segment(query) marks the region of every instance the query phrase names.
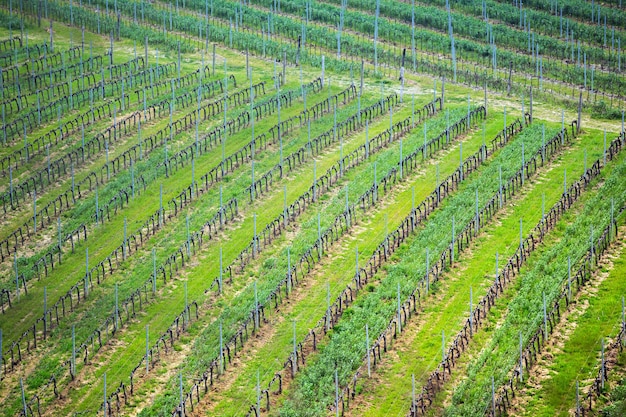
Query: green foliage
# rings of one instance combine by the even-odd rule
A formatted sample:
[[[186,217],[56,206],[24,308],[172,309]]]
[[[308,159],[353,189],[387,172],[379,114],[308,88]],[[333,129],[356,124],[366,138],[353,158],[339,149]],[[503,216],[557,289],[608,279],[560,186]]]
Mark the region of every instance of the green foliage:
[[[575,264],[588,251],[590,230],[594,230],[594,236],[598,237],[610,219],[611,205],[610,197],[614,198],[615,207],[621,207],[626,201],[626,183],[622,180],[626,174],[626,160],[622,160],[603,184],[600,192],[587,202],[582,213],[567,226],[562,239],[546,250],[531,268],[522,273],[519,291],[507,307],[508,314],[478,357],[471,362],[467,369],[468,378],[463,380],[454,392],[452,403],[445,411],[445,416],[474,416],[483,415],[491,397],[491,377],[493,376],[496,387],[502,385],[518,359],[519,333],[521,330],[525,343],[543,321],[543,310],[542,297],[545,292],[547,305],[552,305],[553,300],[557,297],[567,276],[567,259],[570,255]]]
[[[458,233],[473,216],[475,202],[474,197],[477,189],[480,205],[489,200],[499,187],[498,172],[501,165],[503,179],[510,177],[521,166],[521,143],[524,142],[526,155],[530,155],[541,146],[540,126],[535,125],[526,129],[496,155],[493,161],[479,171],[481,175],[472,177],[469,184],[462,186],[460,191],[445,201],[443,207],[434,213],[419,232],[398,250],[398,262],[388,265],[386,274],[382,276],[380,284],[371,292],[364,293],[343,314],[340,325],[336,326],[326,349],[315,358],[296,379],[295,387],[285,404],[283,411],[288,415],[321,415],[334,395],[334,371],[337,369],[341,387],[361,364],[365,351],[365,325],[369,325],[370,335],[378,335],[386,326],[396,310],[397,289],[400,285],[401,300],[405,300],[425,274],[425,249],[430,248],[431,266],[450,241],[452,219],[454,219]]]
[[[612,390],[609,398],[610,404],[605,407],[601,410],[601,417],[621,417],[626,415],[626,379],[622,379],[616,387]]]

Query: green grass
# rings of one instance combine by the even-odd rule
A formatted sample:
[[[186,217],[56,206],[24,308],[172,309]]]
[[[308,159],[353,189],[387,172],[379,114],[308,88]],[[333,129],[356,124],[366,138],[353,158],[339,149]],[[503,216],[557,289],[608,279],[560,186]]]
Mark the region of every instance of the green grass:
[[[282,195],[278,194],[271,197],[270,201],[263,201],[262,204],[267,208],[255,207],[259,210],[258,213],[257,223],[264,224],[268,221],[268,218],[275,216],[281,209],[280,204],[276,204],[277,202],[282,200]],[[241,245],[248,240],[233,236],[233,242],[229,248],[227,253],[225,253],[225,264],[227,264],[230,256],[231,258],[238,251],[232,245]],[[192,287],[192,285],[189,286],[189,290],[190,294],[196,293],[200,293],[200,291],[208,286],[206,279],[206,275],[207,273],[206,268],[203,268],[202,274],[204,275],[204,279],[202,282],[198,282],[198,286]],[[252,230],[250,212],[248,216],[244,222],[238,233],[248,233]],[[301,190],[302,186],[308,187],[306,180],[301,180],[296,182],[300,185],[300,189],[296,189],[296,191]],[[345,143],[344,152],[348,152],[353,145],[350,143]],[[303,179],[311,174],[300,172],[299,176]],[[155,334],[159,328],[164,328],[161,326],[151,324],[151,328],[155,328]],[[213,247],[208,249],[213,251],[211,256],[215,257],[217,248]],[[161,300],[160,303],[166,302],[166,303],[177,304],[174,301]],[[318,169],[324,168],[325,161],[319,161],[324,163],[318,165]],[[385,122],[380,122],[379,125],[386,127]],[[208,276],[213,276],[217,275],[217,272],[213,272]],[[137,351],[135,351],[133,357],[138,358]],[[242,174],[242,178],[248,175],[246,174]],[[292,196],[288,196],[288,199],[291,200]],[[114,378],[114,376],[109,376],[109,379]],[[275,150],[273,156],[277,156]],[[235,189],[241,189],[241,186],[240,186]],[[338,150],[334,150],[336,155]],[[132,334],[132,330],[129,330],[130,334]],[[118,375],[123,373],[121,370]],[[127,374],[130,370],[126,370]],[[191,278],[187,277],[189,281]],[[374,129],[377,126],[373,126]],[[143,349],[143,343],[141,345]],[[129,361],[133,363],[137,362]],[[259,204],[259,202],[254,204]]]
[[[473,176],[469,183],[463,183],[458,193],[443,203],[442,209],[434,213],[417,235],[406,243],[393,258],[400,260],[386,267],[386,274],[376,274],[381,277],[372,282],[380,281],[373,292],[363,294],[345,311],[339,324],[334,328],[328,343],[324,343],[319,353],[309,357],[309,366],[296,378],[296,382],[281,412],[290,415],[319,415],[330,401],[330,394],[334,394],[333,371],[337,367],[341,385],[350,377],[354,368],[360,365],[364,353],[365,343],[362,329],[368,324],[372,338],[379,334],[395,311],[396,290],[399,284],[402,301],[411,292],[423,275],[425,268],[425,248],[430,248],[432,262],[449,241],[451,218],[455,217],[456,226],[459,231],[473,215],[474,195],[477,189],[481,205],[490,198],[491,190],[498,187],[498,168],[502,165],[502,177],[507,178],[516,168],[518,157],[521,162],[521,140],[525,143],[527,152],[533,152],[533,146],[537,146],[536,134],[539,126],[532,126],[526,129]]]
[[[561,197],[564,168],[573,179],[583,173],[583,166],[579,163],[585,152],[584,147],[593,149],[587,156],[595,160],[602,148],[602,135],[597,131],[580,139],[555,160],[538,178],[533,180],[522,193],[498,218],[496,222],[492,222],[467,253],[460,254],[458,267],[446,274],[436,292],[424,303],[417,322],[404,330],[408,332],[394,348],[393,357],[383,361],[384,365],[376,371],[377,379],[364,381],[360,389],[363,393],[358,406],[352,411],[358,415],[379,415],[384,411],[390,415],[400,415],[409,409],[411,398],[411,374],[415,375],[417,394],[441,359],[441,332],[445,333],[448,343],[467,321],[469,309],[469,292],[472,287],[474,307],[492,283],[495,266],[495,255],[497,251],[503,264],[515,251],[519,244],[519,222],[521,218],[526,233],[542,218],[541,208],[545,197],[546,211]]]
[[[584,309],[582,313],[568,316],[566,325],[575,324],[571,333],[565,337],[564,345],[556,351],[546,366],[547,374],[538,387],[524,387],[521,401],[525,406],[518,411],[518,415],[537,416],[567,416],[576,403],[576,381],[580,382],[580,392],[586,395],[590,381],[596,376],[599,368],[601,344],[603,339],[606,346],[612,341],[621,328],[621,302],[623,295],[623,287],[621,279],[626,273],[626,251],[623,246],[623,236],[621,251],[614,254],[613,264],[610,270],[605,267],[601,268],[600,274],[606,275],[594,290],[581,295],[570,309],[577,311]]]
[[[269,331],[271,340],[261,342],[261,346],[255,346],[253,352],[246,352],[246,359],[242,361],[242,365],[231,371],[236,373],[237,377],[227,390],[218,393],[207,400],[212,405],[212,411],[221,415],[237,415],[248,405],[255,402],[256,371],[260,371],[262,387],[266,386],[275,373],[281,369],[283,363],[290,353],[293,341],[292,320],[296,320],[297,341],[301,341],[309,329],[313,327],[326,311],[326,285],[330,286],[330,296],[332,301],[353,280],[355,264],[355,251],[359,251],[361,262],[365,262],[368,256],[384,238],[387,232],[396,228],[402,218],[410,212],[414,188],[416,203],[424,199],[434,188],[437,167],[434,161],[430,161],[414,175],[389,197],[392,201],[385,202],[339,243],[338,253],[334,249],[330,258],[322,261],[319,268],[305,284],[306,290],[298,291],[297,300],[288,302],[278,315],[272,316],[270,320],[277,327]],[[436,158],[441,177],[445,177],[457,168],[460,147],[456,144]],[[482,143],[482,129],[463,141],[464,152],[471,155]],[[410,151],[411,138],[419,147],[420,128],[405,141],[404,153]],[[489,131],[494,130],[496,122],[500,127],[501,119],[489,124]],[[393,153],[398,154],[397,148]]]
[[[178,399],[176,372],[182,370],[186,388],[206,367],[206,362],[217,354],[217,322],[223,321],[226,339],[251,307],[253,281],[257,282],[262,301],[286,271],[286,249],[290,246],[293,262],[317,237],[317,214],[324,230],[343,208],[346,187],[351,202],[371,184],[376,160],[378,180],[400,159],[398,142],[351,171],[268,247],[219,297],[203,292],[218,273],[217,257],[221,246],[224,251],[224,265],[228,265],[251,239],[255,213],[258,231],[282,211],[284,186],[288,205],[310,185],[314,175],[312,159],[271,186],[269,192],[250,205],[243,190],[250,184],[250,164],[245,165],[222,181],[224,201],[235,196],[239,199],[239,216],[212,241],[206,243],[170,283],[159,282],[157,296],[84,366],[79,359],[77,382],[71,383],[66,376],[58,380],[64,401],[55,401],[51,393],[38,390],[70,355],[70,327],[75,324],[78,344],[114,310],[114,285],[118,283],[120,301],[148,279],[152,271],[152,249],[156,250],[157,265],[186,240],[186,216],[193,231],[215,213],[219,205],[219,186],[215,186],[183,210],[89,295],[38,347],[0,386],[0,396],[4,401],[3,414],[20,411],[19,377],[24,378],[27,401],[39,392],[44,413],[69,415],[74,411],[97,410],[102,403],[102,378],[106,371],[109,393],[128,376],[145,352],[144,327],[149,324],[151,341],[167,328],[184,305],[186,283],[189,299],[202,303],[200,320],[194,322],[175,345],[175,353],[164,358],[146,378],[136,382],[136,393],[122,412],[169,415]],[[228,370],[233,385],[203,399],[217,414],[236,415],[253,400],[256,371],[260,368],[262,387],[281,366],[291,347],[291,318],[297,319],[297,337],[300,341],[325,311],[326,281],[331,284],[331,298],[337,295],[352,278],[356,248],[365,260],[387,231],[394,229],[409,210],[414,186],[417,202],[433,187],[437,169],[442,178],[458,165],[459,149],[457,144],[437,157],[438,166],[428,162],[381,199],[382,204],[361,217],[358,225],[339,241],[297,291],[298,301],[289,301],[276,310],[270,309],[264,330],[270,337],[243,349],[246,366]],[[150,178],[147,189],[103,225],[92,225],[90,217],[95,207],[94,192],[87,194],[62,216],[64,232],[84,222],[89,224],[89,241],[77,245],[75,253],[64,252],[64,262],[42,281],[30,280],[29,291],[2,318],[3,350],[32,324],[42,310],[43,290],[48,292],[48,306],[84,275],[86,247],[92,267],[122,241],[123,222],[127,218],[130,233],[158,208],[159,185],[163,183],[165,203],[191,182],[190,163],[166,178],[155,174],[155,166],[163,157],[163,151],[157,150],[136,166],[135,177],[143,173]],[[337,61],[332,43],[311,52],[309,43],[302,57],[303,68],[287,66],[287,83],[281,90],[299,89],[300,83],[320,76],[320,54],[326,54],[326,80],[334,94],[358,77],[358,63],[349,54]],[[398,268],[398,257],[381,275],[385,280],[361,299],[371,303],[380,300],[371,310],[381,325],[386,323],[397,279],[405,274],[419,276],[420,261]],[[184,48],[204,46],[204,41],[172,30],[164,38],[158,21],[152,29],[149,65],[165,63],[177,61],[176,39],[182,39]],[[366,56],[363,108],[391,90],[398,91],[397,68],[380,63],[377,75]],[[394,121],[410,115],[410,97],[416,95],[416,108],[432,98],[433,78],[406,72],[404,103],[394,110]],[[18,250],[20,270],[29,273],[30,264],[49,248],[57,234],[54,221]],[[222,78],[225,59],[230,73],[235,74],[240,89],[248,86],[243,53],[217,45],[217,71],[210,79]],[[474,103],[482,103],[482,92],[446,82],[446,107],[452,109],[451,120],[466,109],[468,93]],[[474,212],[467,207],[447,202],[420,233],[433,235],[415,246],[448,238],[443,225],[454,210]],[[363,143],[364,134],[362,130],[344,141],[342,150],[337,143],[316,158],[318,176],[344,155]],[[519,110],[518,98],[490,99],[490,115],[486,135],[489,139],[502,125],[501,107],[507,104],[510,121]],[[272,95],[273,58],[250,56],[254,81],[267,80],[267,99]],[[80,42],[81,31],[58,21],[54,24],[55,48],[61,49]],[[0,238],[30,218],[33,204],[26,200],[19,209],[1,220]],[[129,171],[122,171],[99,189],[100,206],[131,181]],[[115,42],[115,64],[144,53],[141,38],[138,45],[128,38]],[[211,62],[210,49],[182,54],[182,75]],[[195,180],[222,160],[219,147],[195,159]],[[275,145],[255,158],[256,179],[278,162],[279,150]],[[38,196],[38,208],[71,187],[68,174]],[[361,300],[345,316],[322,347],[327,351],[339,334],[349,332]],[[540,103],[535,95],[535,112],[555,122],[560,118],[550,96]],[[103,54],[109,46],[109,34],[100,36],[86,32],[86,55],[91,41],[94,54]],[[283,142],[284,156],[306,143],[306,127],[291,134]],[[294,52],[293,40],[273,35],[267,43],[270,53]],[[45,166],[45,153],[34,158],[15,172],[14,182]],[[80,146],[80,130],[51,150],[51,159]],[[226,156],[251,140],[249,127],[227,139]],[[76,169],[76,182],[105,163],[103,152]],[[30,44],[49,40],[46,23],[39,30],[31,20],[26,22]],[[195,140],[193,128],[168,143],[170,155]],[[137,134],[131,134],[110,147],[110,160],[136,143]],[[379,54],[398,54],[404,43],[389,43],[389,34],[383,33],[379,42]],[[253,53],[259,53],[260,32],[236,33],[238,42],[245,40]],[[476,151],[483,139],[479,128],[463,143],[463,155]],[[421,128],[403,139],[404,155],[421,144],[423,137]],[[194,35],[194,22],[203,22],[205,17],[186,12],[174,17],[190,24],[181,29]],[[13,289],[11,260],[1,263],[2,287]],[[311,124],[312,137],[332,127],[332,114]],[[168,116],[142,126],[142,138],[167,125]],[[370,138],[390,125],[385,114],[370,126]],[[464,303],[460,292],[450,308],[451,317],[462,317]],[[28,133],[32,139],[59,125],[54,119]],[[445,113],[428,122],[429,136],[441,130]],[[275,123],[276,114],[254,124],[257,135]],[[303,109],[299,100],[280,113],[283,120]],[[112,122],[104,119],[85,131],[87,139]],[[309,21],[308,27],[334,36],[334,28]],[[339,121],[356,110],[356,101],[338,110]],[[13,145],[0,148],[0,156],[19,149],[23,139],[16,137]],[[310,373],[325,362],[313,356],[302,374]],[[363,44],[362,34],[345,30],[345,40]],[[527,83],[525,74],[513,74],[514,91]],[[569,86],[545,82],[545,88],[554,88],[569,96]],[[202,132],[220,123],[220,116],[199,126]],[[79,109],[63,113],[62,122],[88,108],[85,104]],[[326,97],[326,90],[308,97],[309,105]],[[526,197],[535,210],[523,216],[537,216],[537,198]],[[397,256],[423,258],[422,253],[406,251]],[[475,192],[469,184],[462,186],[458,196]],[[217,20],[210,19],[218,33],[225,31]],[[192,107],[175,111],[174,118],[190,112]],[[488,164],[474,178],[494,171]],[[527,145],[527,155],[537,143],[536,136]],[[228,117],[241,113],[240,107],[228,110]],[[440,60],[429,53],[419,52],[420,57]],[[0,27],[0,37],[8,38],[9,30]],[[121,18],[126,24],[132,17],[125,11]],[[0,190],[7,190],[9,180],[2,180]],[[594,144],[600,140],[600,133],[593,132]],[[324,386],[324,380],[313,379],[313,384]],[[144,107],[141,101],[130,106],[137,109]],[[8,14],[8,3],[3,2],[3,13]],[[467,213],[456,215],[461,224]],[[461,66],[474,65],[462,59]],[[481,199],[490,192],[481,189]],[[581,156],[580,147],[571,152]],[[500,70],[499,78],[509,75]],[[161,2],[154,7],[164,10]]]
[[[547,302],[549,306],[560,288],[567,270],[567,256],[571,256],[576,266],[578,260],[587,249],[590,228],[594,229],[597,237],[609,218],[611,201],[608,196],[614,197],[617,208],[622,206],[626,195],[620,176],[626,168],[625,160],[620,158],[604,184],[602,191],[591,199],[580,216],[566,228],[566,232],[558,242],[543,253],[536,264],[529,268],[520,278],[521,285],[517,294],[508,305],[508,311],[503,321],[481,352],[468,367],[468,378],[457,387],[452,398],[452,404],[445,410],[445,415],[475,415],[482,414],[488,405],[490,393],[487,387],[491,382],[491,376],[495,377],[496,387],[504,383],[517,358],[516,353],[518,342],[518,331],[523,330],[523,336],[526,340],[542,320],[542,307],[541,303],[542,293],[546,294]]]

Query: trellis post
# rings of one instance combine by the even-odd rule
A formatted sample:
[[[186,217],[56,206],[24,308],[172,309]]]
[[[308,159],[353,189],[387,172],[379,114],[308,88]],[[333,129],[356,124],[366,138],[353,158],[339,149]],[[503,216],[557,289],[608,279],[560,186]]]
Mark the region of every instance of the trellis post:
[[[27,416],[27,406],[25,397],[25,393],[23,384],[23,380],[24,379],[20,378],[20,382],[21,394],[22,402],[23,406],[24,416]]]

